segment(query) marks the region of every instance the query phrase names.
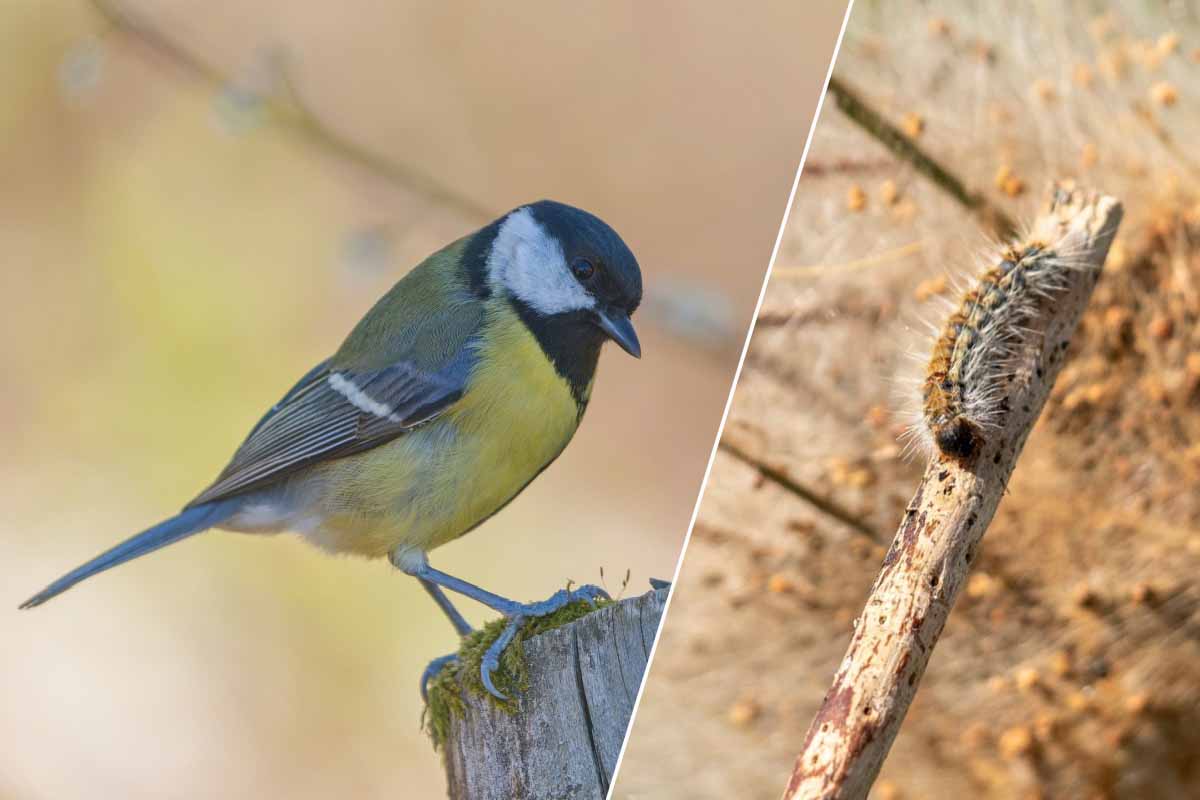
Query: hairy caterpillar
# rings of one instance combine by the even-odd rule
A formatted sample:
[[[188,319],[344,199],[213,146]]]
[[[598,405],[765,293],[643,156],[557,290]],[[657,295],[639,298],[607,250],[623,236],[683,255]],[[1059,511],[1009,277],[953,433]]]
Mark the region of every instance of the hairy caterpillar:
[[[986,439],[987,433],[998,426],[1006,407],[1009,382],[1017,375],[1018,359],[1033,335],[1026,325],[1040,303],[1047,302],[1064,287],[1065,271],[1074,268],[1075,261],[1044,242],[1036,240],[1003,250],[1001,257],[982,273],[946,321],[934,343],[922,384],[922,425],[930,441],[944,456],[967,462],[976,455]]]

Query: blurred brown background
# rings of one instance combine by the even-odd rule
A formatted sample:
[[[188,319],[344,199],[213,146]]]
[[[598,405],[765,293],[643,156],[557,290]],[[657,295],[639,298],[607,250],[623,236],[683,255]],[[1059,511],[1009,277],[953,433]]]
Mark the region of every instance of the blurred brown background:
[[[118,7],[150,28],[139,37],[114,26],[88,2],[11,0],[0,7],[0,42],[10,65],[0,76],[0,293],[6,304],[0,319],[0,530],[3,600],[0,604],[0,797],[434,797],[443,792],[439,761],[419,728],[418,674],[427,660],[456,646],[450,628],[417,585],[381,563],[329,559],[294,541],[209,533],[97,578],[35,613],[15,606],[49,579],[178,508],[212,478],[261,412],[315,361],[327,355],[376,297],[421,257],[486,220],[381,176],[270,113],[289,86],[328,128],[494,213],[543,196],[594,210],[621,231],[643,264],[649,297],[638,317],[646,356],[639,362],[608,351],[587,420],[572,447],[519,501],[480,530],[434,554],[437,566],[516,598],[543,598],[569,579],[617,584],[630,568],[634,593],[672,572],[842,15],[842,4],[763,3],[750,10],[705,4],[589,3],[438,3],[132,2]],[[156,31],[221,74],[206,77],[154,45]]]
[[[1122,199],[1127,214],[1054,392],[1033,432],[873,793],[877,799],[954,798],[1184,799],[1200,794],[1200,357],[1200,171],[1193,142],[1200,141],[1200,8],[1195,3],[1026,1],[1000,4],[950,1],[925,3],[857,3],[835,73],[974,191],[1018,220],[1030,220],[1050,180],[1069,177]],[[929,357],[928,324],[939,325],[980,266],[992,232],[827,103],[822,113],[618,781],[616,799],[779,798],[924,464],[921,456],[905,460],[897,440],[920,407],[917,379]],[[847,525],[764,473],[763,466],[846,510]]]

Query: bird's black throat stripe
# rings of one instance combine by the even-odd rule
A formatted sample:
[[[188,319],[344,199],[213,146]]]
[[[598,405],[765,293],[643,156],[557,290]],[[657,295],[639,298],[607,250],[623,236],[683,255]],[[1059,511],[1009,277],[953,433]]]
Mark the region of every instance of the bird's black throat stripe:
[[[514,298],[510,300],[522,321],[532,333],[560,376],[567,381],[580,413],[586,408],[590,386],[596,371],[601,347],[606,337],[592,320],[590,312],[576,311],[551,315],[540,315],[522,301]]]

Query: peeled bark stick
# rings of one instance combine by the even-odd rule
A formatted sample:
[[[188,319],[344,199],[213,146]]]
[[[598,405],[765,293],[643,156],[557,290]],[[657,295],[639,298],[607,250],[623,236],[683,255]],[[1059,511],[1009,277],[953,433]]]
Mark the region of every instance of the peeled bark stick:
[[[523,645],[529,688],[520,695],[515,713],[501,709],[487,699],[467,691],[463,694],[464,709],[451,717],[443,752],[451,800],[602,800],[606,796],[666,601],[667,589],[663,588],[600,609],[570,623],[529,638]]]
[[[958,593],[966,579],[1023,446],[1063,364],[1069,341],[1087,304],[1123,213],[1118,201],[1064,186],[1055,188],[1048,209],[1036,222],[1031,238],[1056,247],[1065,242],[1080,266],[1064,271],[1064,289],[1038,304],[1028,322],[1031,344],[1017,356],[1018,372],[1006,390],[1007,409],[967,464],[935,454],[912,500],[856,624],[849,648],[810,727],[784,794],[784,800],[824,798],[865,799],[895,738]]]

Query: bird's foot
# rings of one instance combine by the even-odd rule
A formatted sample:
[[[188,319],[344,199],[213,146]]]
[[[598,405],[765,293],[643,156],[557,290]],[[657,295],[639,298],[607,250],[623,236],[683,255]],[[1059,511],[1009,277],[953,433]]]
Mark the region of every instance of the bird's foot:
[[[460,657],[456,654],[448,654],[433,660],[427,665],[420,678],[420,689],[422,700],[428,703],[428,685],[447,665],[460,663]]]
[[[585,601],[593,603],[600,599],[611,599],[607,592],[598,586],[588,584],[571,590],[560,590],[546,600],[524,604],[514,603],[512,607],[504,609],[508,622],[501,634],[489,647],[481,660],[480,675],[482,685],[492,696],[501,701],[509,699],[495,686],[492,675],[499,669],[501,656],[523,626],[530,620],[549,615],[576,601]]]

